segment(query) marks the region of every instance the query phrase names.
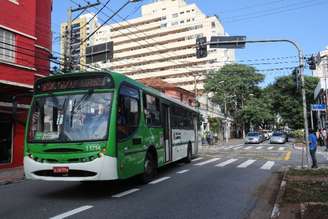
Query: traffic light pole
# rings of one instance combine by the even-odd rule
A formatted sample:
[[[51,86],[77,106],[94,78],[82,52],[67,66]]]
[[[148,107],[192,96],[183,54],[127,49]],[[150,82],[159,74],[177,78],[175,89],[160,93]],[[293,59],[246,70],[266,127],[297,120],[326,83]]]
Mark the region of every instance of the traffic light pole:
[[[227,48],[233,48],[234,45],[236,49],[237,48],[243,48],[246,42],[247,43],[279,43],[283,42],[291,44],[297,49],[299,61],[299,73],[301,77],[301,87],[302,97],[303,106],[304,128],[305,132],[306,152],[306,158],[307,166],[309,166],[309,159],[308,161],[309,153],[309,138],[308,121],[307,116],[306,95],[305,90],[304,69],[304,55],[302,50],[295,41],[290,40],[286,39],[279,39],[257,40],[245,40],[246,37],[241,37],[240,40],[232,40],[211,42],[201,43],[201,46],[206,45],[212,45],[217,48],[222,48],[226,45]],[[304,167],[303,156],[302,154],[302,167]],[[227,37],[227,39],[228,39],[232,37]],[[304,152],[304,149],[301,151]]]

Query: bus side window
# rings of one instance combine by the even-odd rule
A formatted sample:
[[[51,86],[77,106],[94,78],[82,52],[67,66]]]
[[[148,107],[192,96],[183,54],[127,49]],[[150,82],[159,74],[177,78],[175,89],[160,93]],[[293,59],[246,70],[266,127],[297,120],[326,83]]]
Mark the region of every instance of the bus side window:
[[[160,107],[159,100],[158,98],[148,94],[144,94],[143,98],[144,102],[144,111],[146,122],[149,128],[150,127],[159,127],[161,126]]]
[[[124,85],[122,85],[120,89],[120,93],[118,102],[117,117],[117,137],[119,141],[128,137],[134,133],[137,129],[138,128],[139,116],[139,108],[140,103],[139,96],[139,92],[137,89]]]

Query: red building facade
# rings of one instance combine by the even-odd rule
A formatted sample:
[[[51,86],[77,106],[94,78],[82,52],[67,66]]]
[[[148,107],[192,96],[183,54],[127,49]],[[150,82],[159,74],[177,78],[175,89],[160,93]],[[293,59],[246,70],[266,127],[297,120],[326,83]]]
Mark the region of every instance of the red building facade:
[[[0,169],[21,166],[23,162],[24,140],[24,132],[26,119],[31,97],[33,85],[35,80],[48,75],[50,66],[49,59],[51,52],[51,42],[52,38],[51,29],[51,22],[52,0],[1,0],[0,3],[0,97]]]

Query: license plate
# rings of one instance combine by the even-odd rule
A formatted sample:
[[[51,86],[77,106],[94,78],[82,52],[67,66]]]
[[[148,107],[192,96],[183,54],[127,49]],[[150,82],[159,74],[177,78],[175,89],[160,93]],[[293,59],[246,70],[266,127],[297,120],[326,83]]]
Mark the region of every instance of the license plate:
[[[69,172],[69,168],[67,167],[53,167],[53,173],[68,173]]]

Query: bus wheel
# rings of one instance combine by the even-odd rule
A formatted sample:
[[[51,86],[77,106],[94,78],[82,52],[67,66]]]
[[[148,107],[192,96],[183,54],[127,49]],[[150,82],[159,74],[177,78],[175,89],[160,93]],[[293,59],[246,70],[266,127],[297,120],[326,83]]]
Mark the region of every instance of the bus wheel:
[[[190,163],[192,159],[192,148],[190,142],[188,145],[187,153],[187,157],[184,159],[185,163]]]
[[[142,175],[142,181],[143,183],[147,183],[154,179],[155,175],[156,177],[157,169],[157,161],[155,156],[154,153],[150,152],[147,152],[144,163],[144,173]]]

